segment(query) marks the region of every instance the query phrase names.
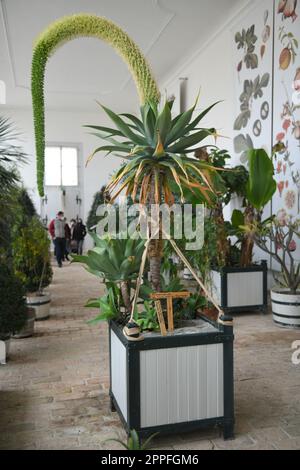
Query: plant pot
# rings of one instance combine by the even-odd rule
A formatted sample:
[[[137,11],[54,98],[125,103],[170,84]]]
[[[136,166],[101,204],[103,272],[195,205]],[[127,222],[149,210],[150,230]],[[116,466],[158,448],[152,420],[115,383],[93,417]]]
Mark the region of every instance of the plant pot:
[[[3,335],[3,337],[0,333],[0,364],[6,364],[7,359],[9,358],[10,346],[10,336],[6,335]]]
[[[286,289],[275,288],[271,290],[271,299],[273,319],[276,324],[283,327],[296,328],[300,328],[300,291],[296,294],[292,294]]]
[[[13,335],[13,338],[19,339],[33,336],[34,332],[35,312],[34,308],[27,308],[27,318],[25,326],[17,333]]]
[[[110,394],[112,410],[117,410],[127,432],[134,428],[142,438],[155,433],[179,433],[218,425],[223,428],[224,438],[233,438],[234,413],[233,406],[233,326],[227,326],[208,321],[203,318],[192,322],[188,328],[178,329],[164,337],[159,333],[144,333],[144,341],[132,342],[127,340],[119,326],[114,321],[110,322],[109,334],[110,338]]]
[[[43,294],[39,293],[34,293],[36,294],[31,294],[26,297],[26,302],[28,306],[33,308],[35,311],[35,319],[38,320],[44,320],[50,317],[50,303],[51,299],[50,294],[44,293]]]
[[[266,261],[262,261],[260,265],[253,265],[245,268],[235,267],[223,267],[219,269],[215,269],[211,271],[211,280],[210,285],[211,293],[222,309],[229,313],[258,310],[265,312],[267,311],[267,265]]]

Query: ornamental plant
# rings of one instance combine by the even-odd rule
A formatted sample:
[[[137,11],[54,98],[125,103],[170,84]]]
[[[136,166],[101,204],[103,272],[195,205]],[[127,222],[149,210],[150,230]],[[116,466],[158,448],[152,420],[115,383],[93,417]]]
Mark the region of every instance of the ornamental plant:
[[[200,127],[201,121],[217,103],[212,105],[193,118],[193,114],[197,103],[197,99],[194,106],[174,118],[171,115],[172,101],[166,101],[161,111],[155,102],[151,101],[142,106],[140,118],[129,113],[118,115],[103,105],[102,107],[114,124],[116,128],[92,125],[87,126],[102,140],[107,141],[107,145],[100,146],[93,152],[88,161],[98,152],[104,152],[108,155],[113,153],[127,160],[113,176],[107,187],[112,203],[123,190],[130,196],[133,202],[137,201],[142,204],[159,204],[163,201],[170,206],[175,202],[175,194],[179,193],[181,202],[184,203],[186,198],[185,193],[191,193],[195,195],[198,203],[211,204],[219,190],[223,190],[222,181],[216,168],[209,164],[190,155],[200,148],[207,137],[217,137],[216,129]],[[152,240],[149,246],[150,270],[151,281],[155,290],[160,290],[160,270],[163,247],[162,237],[156,240]]]
[[[295,259],[294,255],[297,248],[297,241],[300,237],[300,219],[294,219],[282,210],[276,217],[274,216],[257,225],[252,228],[254,235],[254,241],[257,246],[265,252],[272,256],[273,259],[279,263],[281,271],[279,275],[273,275],[278,286],[288,289],[291,294],[295,294],[299,292],[300,280],[300,262]]]
[[[21,282],[7,266],[7,265],[0,261],[0,294],[1,298],[0,315],[0,339],[5,339],[21,330],[26,322],[26,317],[27,309],[25,301],[25,291]]]
[[[52,270],[50,262],[50,241],[46,230],[40,221],[37,217],[33,217],[27,220],[27,224],[20,227],[14,237],[12,245],[13,257],[13,266],[15,274],[23,284],[27,293],[37,292],[41,293],[43,288],[49,285],[52,279]]]
[[[44,96],[44,80],[46,64],[48,60],[51,56],[59,47],[67,42],[79,37],[94,37],[102,40],[113,47],[113,48],[121,57],[128,67],[136,84],[141,104],[143,104],[148,100],[159,101],[160,94],[156,83],[146,60],[138,47],[134,42],[119,26],[103,17],[86,14],[77,14],[60,19],[52,24],[38,37],[33,51],[31,87],[33,107],[37,162],[37,180],[39,193],[41,197],[44,195],[44,161],[45,139]]]

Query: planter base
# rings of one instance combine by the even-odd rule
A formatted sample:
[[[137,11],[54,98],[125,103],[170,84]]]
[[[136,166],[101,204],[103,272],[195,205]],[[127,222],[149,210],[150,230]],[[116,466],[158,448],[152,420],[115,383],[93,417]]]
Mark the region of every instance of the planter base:
[[[127,341],[120,329],[114,322],[110,322],[110,405],[112,410],[117,410],[127,432],[134,428],[142,438],[157,432],[166,434],[190,431],[212,426],[223,427],[224,438],[229,439],[234,437],[233,386],[233,337],[232,326],[225,326],[201,319],[187,329],[176,330],[164,338],[159,334],[145,334],[144,341],[131,343]]]
[[[275,324],[281,327],[286,328],[300,328],[300,294],[290,294],[287,290],[283,289],[275,289],[271,291],[271,298],[273,319]]]
[[[41,295],[27,296],[26,299],[27,305],[35,310],[35,319],[38,320],[45,320],[49,318],[50,314],[50,302],[51,300],[50,295],[45,293],[46,294]]]

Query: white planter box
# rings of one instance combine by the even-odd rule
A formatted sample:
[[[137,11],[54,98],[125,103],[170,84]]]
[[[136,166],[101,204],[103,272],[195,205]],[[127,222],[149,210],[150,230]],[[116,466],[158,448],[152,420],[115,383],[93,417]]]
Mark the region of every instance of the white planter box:
[[[293,328],[300,328],[300,294],[292,294],[288,293],[287,289],[271,289],[271,299],[272,307],[273,319],[275,323],[281,326]]]
[[[181,334],[175,333],[164,338],[159,334],[147,334],[142,342],[128,342],[117,325],[112,322],[110,326],[110,363],[111,381],[110,392],[112,407],[117,409],[127,431],[134,429],[143,437],[155,432],[166,433],[197,429],[203,427],[216,424],[224,428],[224,437],[233,437],[233,340],[232,327],[216,326],[199,319],[198,323],[201,327],[194,327],[192,332]]]
[[[225,267],[219,270],[212,270],[210,284],[211,293],[223,310],[229,312],[235,312],[251,310],[260,310],[265,312],[267,309],[267,264],[263,261],[262,264],[244,268],[233,268]]]

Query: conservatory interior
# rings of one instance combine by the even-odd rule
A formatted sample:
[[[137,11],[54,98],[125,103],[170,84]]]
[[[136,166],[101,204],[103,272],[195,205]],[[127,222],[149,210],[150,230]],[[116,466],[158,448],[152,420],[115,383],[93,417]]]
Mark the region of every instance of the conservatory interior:
[[[0,0],[0,426],[0,450],[155,450],[168,451],[300,449],[300,6],[298,0],[109,0],[52,0]]]

